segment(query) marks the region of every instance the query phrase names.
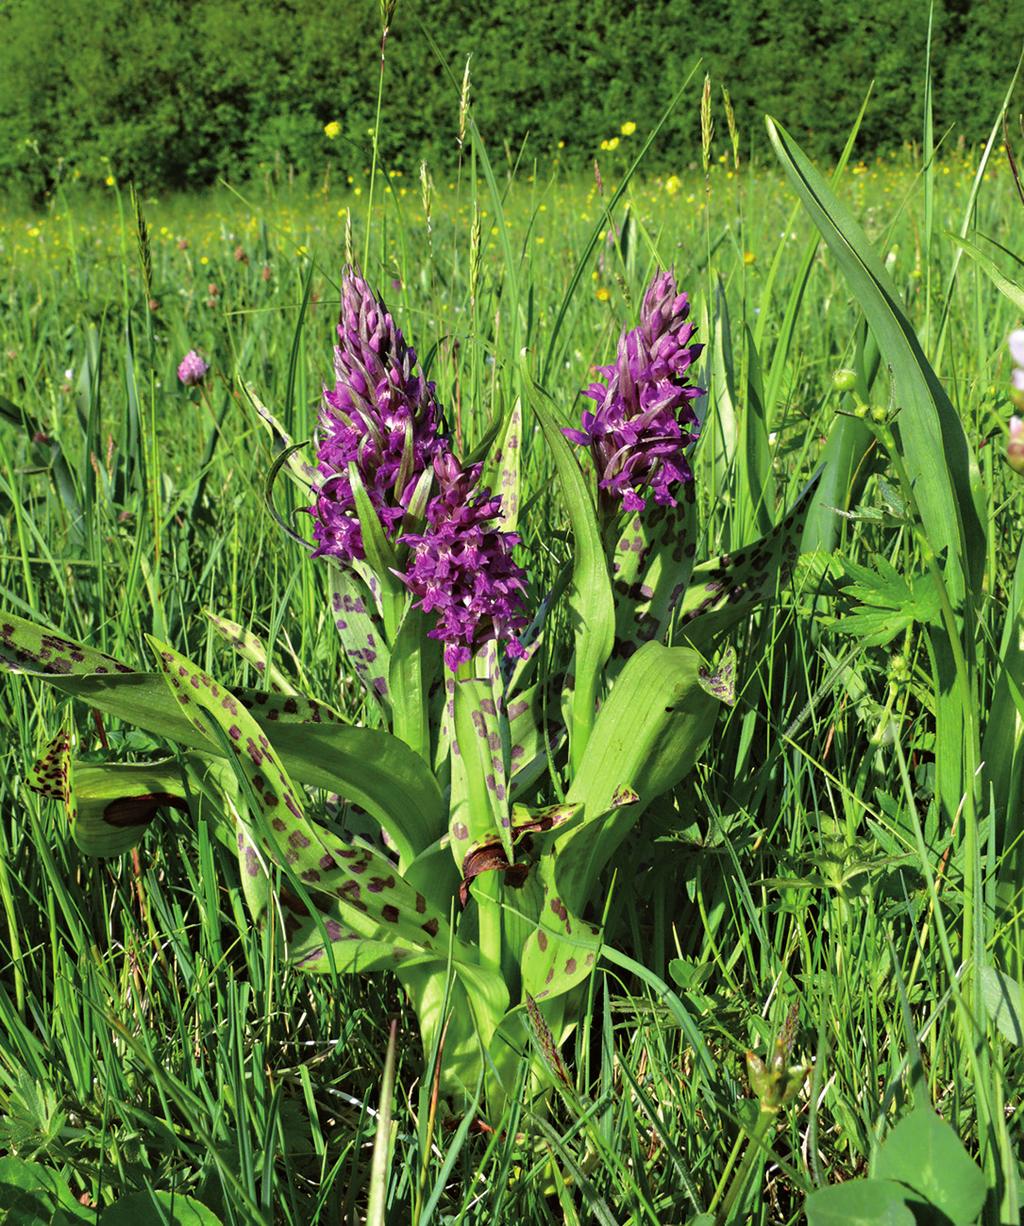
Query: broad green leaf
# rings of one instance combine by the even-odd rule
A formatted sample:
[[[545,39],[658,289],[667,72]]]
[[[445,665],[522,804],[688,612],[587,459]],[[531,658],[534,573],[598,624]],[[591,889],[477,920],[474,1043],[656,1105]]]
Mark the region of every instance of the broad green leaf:
[[[500,1112],[501,1096],[511,1088],[520,1062],[519,1052],[497,1034],[509,1006],[508,989],[501,974],[483,966],[457,962],[452,965],[453,974],[450,986],[440,966],[425,964],[399,968],[396,972],[418,1017],[425,1052],[433,1051],[442,1036],[440,1086],[442,1092],[472,1101],[478,1090],[481,1065],[486,1069],[488,1103]]]
[[[889,1180],[875,1179],[855,1179],[822,1188],[812,1193],[805,1204],[808,1226],[915,1226],[916,1218],[906,1202],[907,1189],[900,1184]]]
[[[391,702],[393,735],[412,749],[428,764],[431,760],[431,736],[429,694],[440,668],[441,659],[439,644],[426,636],[431,623],[428,616],[409,604],[392,645],[388,677],[388,690]]]
[[[593,726],[602,675],[614,645],[615,613],[610,574],[591,490],[569,445],[555,421],[535,397],[532,407],[543,432],[561,484],[573,534],[574,555],[569,604],[574,621],[575,643],[575,683],[571,704],[570,757],[575,769],[581,761]]]
[[[981,969],[980,976],[981,989],[986,1009],[992,1021],[1007,1040],[1017,1046],[1024,1046],[1024,996],[1019,982],[993,967],[987,966]]]
[[[889,276],[855,217],[836,199],[828,185],[785,130],[772,119],[767,119],[768,133],[776,153],[794,187],[830,249],[868,321],[885,362],[893,374],[898,413],[899,440],[923,520],[923,528],[933,550],[944,557],[944,574],[956,605],[977,588],[985,561],[985,531],[977,467],[960,421],[942,385],[926,359]]]
[[[810,479],[789,511],[765,537],[730,554],[724,554],[696,567],[680,603],[674,620],[673,639],[687,641],[703,650],[709,650],[717,637],[759,605],[775,596],[777,584],[789,575],[797,559],[800,539],[812,495],[820,476],[820,469]]]
[[[182,1194],[163,1191],[147,1191],[133,1194],[118,1201],[103,1212],[98,1220],[99,1226],[221,1226],[221,1219],[198,1200]]]
[[[872,1179],[900,1181],[941,1212],[955,1226],[971,1226],[976,1220],[987,1196],[985,1175],[970,1157],[954,1130],[929,1107],[917,1107],[899,1122],[882,1142],[872,1166]]]
[[[582,909],[608,859],[651,801],[677,784],[691,770],[713,727],[721,701],[709,691],[709,675],[697,653],[687,648],[669,648],[654,642],[646,644],[630,659],[601,710],[585,754],[565,799],[584,805],[583,819],[556,840],[558,885],[561,898],[570,911]],[[636,792],[636,802],[621,808],[624,790]]]
[[[259,637],[228,618],[215,614],[209,610],[204,610],[204,614],[214,628],[231,646],[265,678],[273,692],[293,696],[297,696],[298,692],[286,675],[275,664],[270,663],[268,668],[269,655],[265,646]]]
[[[367,692],[387,710],[390,653],[381,631],[373,615],[367,592],[360,578],[350,570],[332,563],[327,570],[332,615],[346,659]]]
[[[287,768],[298,782],[340,793],[367,810],[387,830],[404,864],[433,842],[446,830],[446,810],[436,779],[423,760],[387,732],[346,725],[332,709],[314,700],[239,689],[229,691],[273,738]],[[6,613],[0,615],[0,669],[40,676],[62,691],[95,708],[166,739],[208,752],[221,753],[184,715],[159,674],[140,672],[121,662]]]
[[[89,1222],[94,1220],[94,1214],[78,1203],[71,1191],[65,1178],[57,1172],[39,1163],[8,1155],[0,1158],[0,1220],[13,1226],[50,1226],[55,1222]]]
[[[526,940],[521,958],[521,967],[524,991],[539,1001],[557,996],[569,991],[588,977],[593,970],[602,945],[601,932],[597,926],[583,921],[569,910],[560,897],[555,872],[555,852],[552,847],[541,858],[536,868],[544,890],[543,903],[537,927]]]

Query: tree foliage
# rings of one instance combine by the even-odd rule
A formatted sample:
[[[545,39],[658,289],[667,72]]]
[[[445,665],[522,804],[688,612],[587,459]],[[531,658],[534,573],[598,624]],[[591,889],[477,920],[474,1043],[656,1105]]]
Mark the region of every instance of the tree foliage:
[[[428,28],[458,79],[470,54],[476,120],[494,148],[545,158],[564,141],[561,155],[569,165],[585,166],[598,145],[631,119],[641,130],[658,116],[698,56],[716,83],[730,89],[746,149],[762,141],[760,114],[770,110],[819,157],[836,152],[871,80],[875,97],[861,133],[865,153],[885,148],[920,133],[929,5],[885,0],[867,6],[857,0],[740,0],[727,6],[703,0],[562,0],[557,6],[502,0],[483,5],[465,1],[400,0],[387,51],[382,156],[410,171],[422,156],[441,168],[457,157],[458,93],[423,32]],[[154,0],[12,0],[0,9],[0,168],[7,186],[42,190],[69,167],[97,177],[104,166],[151,186],[199,187],[221,176],[244,177],[264,166],[357,174],[367,165],[379,70],[379,4],[371,0]],[[1024,38],[1024,7],[1011,0],[936,0],[933,42],[936,131],[971,141],[982,138],[992,123]],[[675,113],[658,142],[651,166],[677,169],[693,159],[698,130],[695,105]],[[322,126],[335,119],[342,125],[339,140],[327,141]],[[725,139],[725,120],[716,96],[718,136]]]

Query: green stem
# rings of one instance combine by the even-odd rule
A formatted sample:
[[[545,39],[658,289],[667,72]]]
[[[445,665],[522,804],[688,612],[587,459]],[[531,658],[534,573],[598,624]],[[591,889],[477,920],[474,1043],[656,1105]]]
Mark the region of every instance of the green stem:
[[[741,1163],[732,1180],[727,1193],[714,1218],[714,1226],[723,1226],[731,1220],[734,1208],[740,1200],[745,1191],[754,1162],[763,1155],[762,1142],[770,1126],[775,1122],[777,1111],[761,1108],[755,1126],[751,1134]],[[722,1185],[735,1158],[739,1142],[739,1138],[715,1195],[716,1200]]]
[[[502,887],[498,872],[485,872],[476,877],[473,884],[473,895],[477,903],[478,917],[480,964],[500,974],[502,957]]]

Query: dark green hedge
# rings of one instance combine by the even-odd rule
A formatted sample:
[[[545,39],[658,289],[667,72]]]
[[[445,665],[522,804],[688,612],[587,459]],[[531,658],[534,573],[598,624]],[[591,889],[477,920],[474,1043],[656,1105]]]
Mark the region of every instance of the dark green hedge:
[[[426,24],[459,77],[470,52],[476,118],[493,151],[517,150],[527,134],[526,157],[546,157],[561,139],[569,163],[583,166],[599,142],[633,119],[642,129],[658,115],[697,57],[732,94],[746,147],[762,143],[761,113],[771,110],[821,157],[839,148],[870,79],[877,85],[861,143],[867,153],[920,135],[928,4],[925,0],[716,0],[567,0],[546,4],[530,0],[400,0],[387,58],[384,155],[409,172],[423,155],[440,167],[454,159],[458,98],[422,31]],[[319,173],[329,158],[341,173],[362,169],[375,102],[379,44],[377,0],[65,0],[7,0],[0,11],[0,184],[39,192],[70,166],[96,178],[107,156],[115,173],[134,176],[148,186],[200,186],[224,175],[241,178],[263,163]],[[934,49],[936,129],[978,141],[990,127],[1024,41],[1024,4],[1017,0],[936,0]],[[678,168],[697,157],[697,82],[654,150],[651,166]],[[344,137],[330,144],[321,129],[332,118],[341,121]],[[719,137],[726,126],[716,89]]]

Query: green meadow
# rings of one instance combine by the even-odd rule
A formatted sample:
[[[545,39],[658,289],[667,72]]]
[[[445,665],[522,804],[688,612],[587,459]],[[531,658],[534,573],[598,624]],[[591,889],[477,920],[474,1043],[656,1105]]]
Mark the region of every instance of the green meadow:
[[[670,267],[693,302],[703,429],[692,455],[701,559],[735,553],[774,527],[823,464],[797,557],[767,599],[732,628],[737,690],[688,776],[650,808],[601,881],[605,946],[541,1098],[511,1094],[496,1112],[448,1101],[432,1084],[444,1051],[425,1050],[408,1001],[391,973],[306,975],[290,965],[278,929],[250,918],[238,860],[203,803],[161,809],[130,851],[99,859],[78,848],[62,805],[28,787],[29,770],[71,712],[79,762],[148,761],[169,751],[162,740],[23,675],[0,681],[0,1147],[0,1191],[27,1221],[136,1221],[685,1224],[833,1222],[1017,1222],[1022,1201],[1021,784],[1024,767],[1024,479],[1006,463],[1011,371],[1007,335],[1021,324],[1021,201],[998,130],[987,147],[919,148],[807,170],[783,135],[737,158],[723,113],[703,164],[698,140],[671,174],[644,173],[644,129],[609,134],[592,175],[559,163],[523,164],[469,135],[458,169],[294,180],[281,173],[196,196],[134,193],[113,175],[100,190],[69,183],[34,211],[0,211],[0,610],[142,667],[154,635],[228,686],[262,687],[271,675],[371,728],[381,723],[345,660],[331,616],[327,572],[289,535],[312,539],[301,489],[272,475],[280,451],[251,406],[248,385],[296,443],[312,439],[332,360],[341,269],[358,264],[416,348],[463,456],[486,444],[519,402],[524,405],[518,559],[528,574],[531,606],[553,590],[544,659],[549,676],[566,671],[574,645],[563,580],[576,548],[565,499],[525,385],[563,426],[578,424],[594,367],[610,362],[654,272]],[[801,1070],[781,1102],[746,1053]],[[192,348],[211,365],[203,385],[187,392],[175,369]],[[247,654],[229,643],[209,614],[235,622],[263,644]],[[345,817],[348,799],[310,791],[309,803]],[[524,1069],[546,1036],[522,1025]],[[550,745],[552,778],[566,779],[558,743]]]

